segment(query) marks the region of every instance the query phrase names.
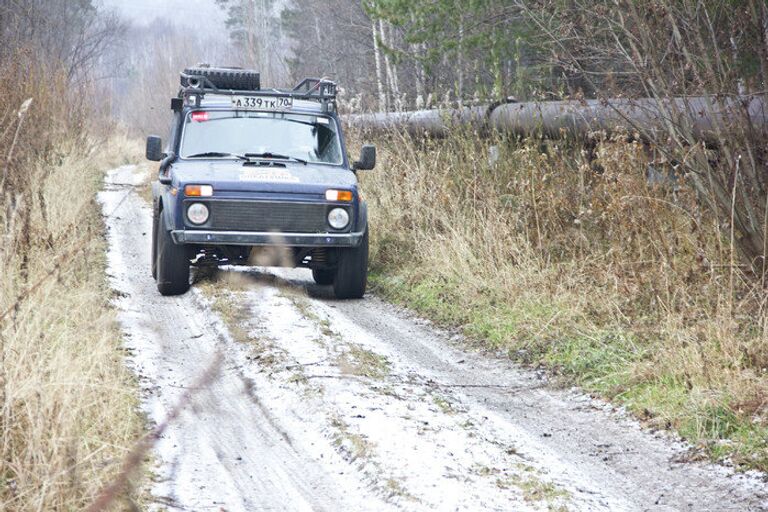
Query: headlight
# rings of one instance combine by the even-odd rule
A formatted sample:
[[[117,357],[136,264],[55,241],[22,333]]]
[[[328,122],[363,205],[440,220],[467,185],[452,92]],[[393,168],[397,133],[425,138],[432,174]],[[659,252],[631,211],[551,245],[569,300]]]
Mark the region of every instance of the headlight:
[[[335,229],[342,229],[346,227],[349,223],[349,214],[345,209],[341,208],[334,208],[329,212],[328,217],[328,221],[331,226]]]
[[[188,207],[187,212],[187,216],[190,221],[194,224],[204,224],[208,220],[209,216],[209,211],[208,207],[204,204],[200,203],[193,203]]]

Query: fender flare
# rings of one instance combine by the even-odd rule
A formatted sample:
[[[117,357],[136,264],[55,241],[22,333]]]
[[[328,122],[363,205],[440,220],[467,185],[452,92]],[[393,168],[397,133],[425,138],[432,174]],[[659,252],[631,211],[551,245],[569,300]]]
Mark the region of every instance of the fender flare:
[[[157,181],[152,183],[153,201],[153,216],[159,211],[165,217],[166,225],[172,227],[175,225],[173,216],[171,212],[172,208],[166,207],[171,203],[171,199],[169,198],[168,187],[161,184]]]
[[[357,222],[356,226],[358,230],[363,229],[367,229],[367,221],[368,215],[367,202],[361,202],[360,204]]]

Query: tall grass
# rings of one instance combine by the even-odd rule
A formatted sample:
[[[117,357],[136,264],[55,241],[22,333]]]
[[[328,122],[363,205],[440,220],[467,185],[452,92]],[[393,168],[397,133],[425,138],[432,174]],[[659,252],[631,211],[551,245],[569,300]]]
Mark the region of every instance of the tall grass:
[[[0,144],[8,151],[0,162],[6,178],[0,196],[0,347],[0,510],[80,510],[92,500],[101,486],[117,473],[121,460],[143,428],[136,401],[136,385],[123,363],[119,331],[109,302],[111,298],[105,272],[105,243],[103,225],[95,195],[102,185],[103,170],[125,159],[127,144],[92,139],[82,125],[86,112],[70,101],[65,79],[56,69],[47,68],[30,55],[20,52],[4,64],[4,79],[0,86],[0,96],[8,100],[0,114]],[[29,97],[32,101],[28,111],[20,116],[18,107]],[[17,139],[12,153],[10,138]]]
[[[653,425],[670,426],[717,458],[729,456],[745,467],[768,469],[768,377],[768,350],[764,291],[739,268],[730,231],[699,205],[694,189],[663,160],[642,145],[621,139],[598,141],[591,152],[566,142],[520,141],[499,136],[489,139],[466,131],[442,140],[416,141],[396,135],[380,140],[380,165],[363,179],[363,189],[370,203],[373,279],[379,291],[416,308],[528,364],[545,365],[565,379],[625,404]],[[488,158],[498,150],[499,160]]]

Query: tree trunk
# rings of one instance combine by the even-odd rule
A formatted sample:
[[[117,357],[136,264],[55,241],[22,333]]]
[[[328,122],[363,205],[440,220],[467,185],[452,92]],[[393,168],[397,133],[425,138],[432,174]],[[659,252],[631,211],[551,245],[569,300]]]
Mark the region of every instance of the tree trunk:
[[[376,23],[375,19],[372,23],[372,33],[374,49],[374,58],[377,82],[378,97],[379,107],[379,111],[383,112],[387,112],[387,99],[384,88],[384,81],[381,63],[381,51],[379,45],[379,37],[377,31]]]
[[[734,35],[731,35],[729,39],[730,46],[731,52],[731,57],[734,65],[738,64],[739,57],[739,53],[738,44]],[[746,88],[743,76],[736,77],[736,84],[737,92],[740,96],[746,94]]]
[[[384,52],[384,58],[387,82],[390,95],[395,99],[395,103],[399,110],[403,108],[399,103],[399,89],[397,77],[397,71],[396,67],[393,63],[388,52]],[[380,36],[382,44],[386,47],[392,47],[391,38],[387,38],[386,27],[382,19],[379,23]]]
[[[464,24],[463,19],[460,21],[459,34],[459,40],[457,52],[457,95],[460,107],[462,104],[463,95],[464,89],[464,59],[463,50],[464,32]]]
[[[763,0],[758,8],[755,0],[750,2],[752,10],[752,17],[755,21],[759,33],[761,37],[762,44],[758,46],[759,59],[761,68],[763,87],[763,91],[768,85],[768,6]]]
[[[413,43],[409,46],[414,57],[415,77],[415,83],[416,95],[415,104],[417,111],[425,107],[425,85],[426,79],[424,66],[421,60],[423,53],[422,51],[424,44]],[[415,15],[412,14],[411,19],[415,25],[416,20]]]

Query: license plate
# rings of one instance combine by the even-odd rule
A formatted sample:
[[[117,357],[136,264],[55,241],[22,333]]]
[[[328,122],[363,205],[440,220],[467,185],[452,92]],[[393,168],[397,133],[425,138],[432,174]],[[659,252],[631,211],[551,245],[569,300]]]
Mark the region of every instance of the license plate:
[[[293,108],[293,98],[289,97],[249,96],[232,96],[232,105],[233,109],[246,110],[287,110]]]

